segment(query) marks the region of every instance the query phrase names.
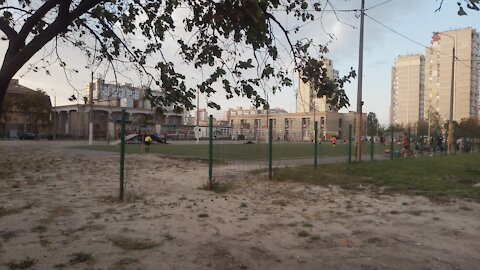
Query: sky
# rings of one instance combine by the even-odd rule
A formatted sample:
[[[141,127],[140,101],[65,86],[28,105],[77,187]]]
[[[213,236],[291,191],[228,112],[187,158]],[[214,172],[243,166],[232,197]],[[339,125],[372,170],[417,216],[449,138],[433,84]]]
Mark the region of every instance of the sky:
[[[468,16],[457,16],[457,0],[444,0],[443,7],[439,12],[435,12],[439,5],[439,0],[365,0],[366,10],[364,40],[364,55],[362,100],[364,101],[363,113],[374,112],[382,125],[388,125],[391,87],[391,70],[396,58],[400,55],[417,54],[425,54],[425,47],[430,45],[431,37],[433,32],[472,27],[480,31],[480,12],[467,11]],[[351,67],[358,71],[359,45],[359,12],[325,12],[323,17],[302,27],[294,36],[298,38],[308,37],[322,43],[328,43],[329,52],[325,56],[332,60],[335,69],[339,70],[341,76],[347,74]],[[40,52],[20,71],[13,77],[20,80],[21,84],[33,89],[41,88],[51,96],[52,104],[61,105],[73,104],[67,98],[76,93],[75,89],[83,94],[84,85],[90,81],[91,71],[80,53],[66,46],[61,50],[64,57],[68,59],[67,66],[77,66],[79,72],[67,74],[60,68],[51,68],[51,76],[45,76],[45,73],[28,71],[28,66],[41,56],[45,52]],[[294,86],[274,95],[269,95],[270,107],[281,107],[290,112],[295,112],[295,92],[298,84],[293,73]],[[209,99],[218,102],[222,107],[222,111],[208,110],[217,118],[223,117],[223,111],[231,107],[251,107],[251,103],[246,99],[240,98],[225,100],[220,90],[219,94]],[[350,100],[350,107],[340,111],[356,111],[357,89],[357,79],[344,87]],[[336,10],[360,9],[361,0],[330,0]],[[188,84],[193,86],[202,79],[202,74],[180,63],[179,67],[184,67],[190,76]],[[118,77],[118,82],[125,82],[137,85],[142,84],[133,73]],[[305,24],[286,17],[280,20],[289,28]],[[200,95],[200,107],[205,109],[207,99],[204,95]],[[6,45],[3,40],[0,45],[1,56],[6,51]],[[100,69],[95,70],[95,74],[104,72]],[[327,5],[326,10],[331,10]],[[176,44],[170,44],[173,48]]]

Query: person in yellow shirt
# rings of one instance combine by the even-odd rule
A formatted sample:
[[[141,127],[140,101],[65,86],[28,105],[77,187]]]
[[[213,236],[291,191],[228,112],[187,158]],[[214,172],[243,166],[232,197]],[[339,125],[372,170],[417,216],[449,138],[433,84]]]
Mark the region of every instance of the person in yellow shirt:
[[[148,152],[149,152],[151,141],[152,143],[152,139],[150,135],[148,133],[144,140],[145,147],[145,151]]]

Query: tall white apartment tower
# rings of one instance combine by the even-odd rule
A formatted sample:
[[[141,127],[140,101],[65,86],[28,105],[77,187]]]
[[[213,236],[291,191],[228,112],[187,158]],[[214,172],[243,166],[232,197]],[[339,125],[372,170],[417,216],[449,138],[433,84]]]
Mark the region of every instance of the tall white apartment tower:
[[[406,56],[399,56],[396,60],[392,71],[391,108],[390,112],[391,124],[404,126],[413,125],[423,118],[424,112],[424,80],[425,60],[423,55],[410,55]]]
[[[480,42],[479,33],[471,28],[465,28],[456,30],[441,32],[433,35],[432,40],[432,46],[426,49],[426,73],[425,84],[425,115],[427,116],[429,112],[435,111],[439,113],[443,121],[449,120],[452,74],[453,48],[455,45],[454,80],[453,120],[459,121],[463,118],[478,117],[479,105],[480,105],[479,98],[480,85],[479,81],[480,73]]]
[[[298,77],[299,84],[296,99],[296,112],[313,112],[314,110],[318,112],[330,112],[335,111],[327,104],[325,96],[318,98],[311,87],[309,83],[304,83],[300,77],[301,75],[299,72]],[[333,69],[333,62],[325,57],[323,60],[324,66],[327,71],[327,76],[332,79],[338,79],[338,70]]]

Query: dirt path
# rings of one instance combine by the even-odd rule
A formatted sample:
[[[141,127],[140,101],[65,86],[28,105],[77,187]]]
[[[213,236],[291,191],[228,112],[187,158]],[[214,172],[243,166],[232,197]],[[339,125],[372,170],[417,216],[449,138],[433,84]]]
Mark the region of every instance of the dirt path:
[[[0,269],[31,265],[31,269],[478,269],[480,244],[480,205],[472,202],[460,201],[438,204],[421,197],[393,196],[380,195],[367,191],[353,194],[334,187],[326,188],[290,183],[267,182],[263,177],[243,174],[233,174],[228,178],[233,188],[222,195],[199,189],[207,181],[207,166],[201,162],[164,159],[154,155],[128,155],[126,167],[127,193],[126,202],[120,203],[116,200],[118,192],[118,154],[104,152],[94,152],[65,148],[68,144],[33,142],[0,142]]]

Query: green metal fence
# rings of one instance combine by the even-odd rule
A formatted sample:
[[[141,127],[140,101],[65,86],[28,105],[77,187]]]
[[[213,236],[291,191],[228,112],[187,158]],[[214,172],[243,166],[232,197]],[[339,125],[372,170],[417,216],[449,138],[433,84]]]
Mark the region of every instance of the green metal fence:
[[[268,126],[240,137],[225,139],[225,137],[216,136],[213,127],[213,119],[210,115],[207,140],[173,141],[152,146],[149,153],[167,156],[181,157],[208,161],[208,180],[207,187],[211,189],[216,181],[225,178],[229,178],[232,174],[245,173],[255,171],[263,174],[270,179],[274,178],[274,169],[292,166],[312,166],[317,168],[319,164],[331,163],[352,162],[354,138],[352,126],[349,126],[349,136],[337,138],[335,143],[328,138],[322,138],[318,133],[318,122],[314,123],[314,135],[310,138],[308,133],[300,136],[278,132],[274,129],[273,119],[268,120]],[[446,137],[439,130],[432,130],[430,136],[413,132],[410,128],[400,130],[391,129],[382,136],[366,137],[362,142],[362,161],[389,159],[393,160],[403,157],[416,157],[446,155]],[[120,200],[123,199],[124,187],[124,153],[143,153],[143,146],[125,144],[125,127],[122,123],[121,142],[119,146],[94,146],[98,150],[110,150],[115,149],[121,153],[120,166]],[[456,135],[455,140],[456,154],[478,151],[480,141],[472,134],[461,134],[462,136]]]
[[[321,138],[318,134],[318,123],[316,123],[313,137],[304,136],[300,139],[292,140],[290,135],[275,131],[272,118],[268,122],[268,126],[248,134],[241,134],[240,138],[228,140],[215,138],[213,133],[209,139],[210,145],[209,149],[212,150],[210,163],[213,164],[213,170],[211,177],[215,179],[227,178],[234,173],[254,171],[265,172],[265,176],[271,179],[274,177],[273,172],[275,168],[294,166],[308,165],[316,167],[320,164],[344,162],[352,162],[353,136],[351,130],[346,138],[337,138],[334,144],[330,139],[332,138]],[[390,159],[391,142],[387,139],[381,143],[374,140],[365,140],[363,143],[362,152],[363,160],[371,160]],[[400,145],[394,145],[394,151],[400,151]]]

